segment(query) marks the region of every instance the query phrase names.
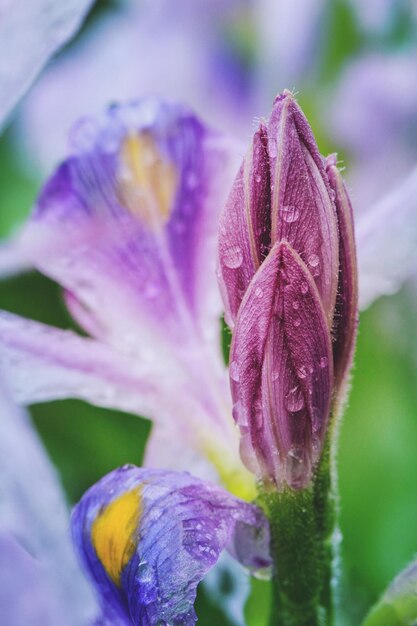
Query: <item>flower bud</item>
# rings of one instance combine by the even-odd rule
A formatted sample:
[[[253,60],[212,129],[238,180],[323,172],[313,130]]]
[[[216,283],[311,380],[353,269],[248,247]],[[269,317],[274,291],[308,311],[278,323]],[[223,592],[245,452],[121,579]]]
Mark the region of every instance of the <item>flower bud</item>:
[[[291,94],[286,91],[276,98],[268,123],[261,123],[237,176],[220,222],[218,258],[220,288],[223,296],[227,321],[233,329],[230,363],[230,375],[235,419],[241,431],[241,455],[246,465],[259,477],[282,487],[303,488],[309,483],[321,453],[330,418],[332,406],[344,385],[352,359],[357,311],[356,265],[351,205],[333,155],[326,162],[319,152],[307,120]]]

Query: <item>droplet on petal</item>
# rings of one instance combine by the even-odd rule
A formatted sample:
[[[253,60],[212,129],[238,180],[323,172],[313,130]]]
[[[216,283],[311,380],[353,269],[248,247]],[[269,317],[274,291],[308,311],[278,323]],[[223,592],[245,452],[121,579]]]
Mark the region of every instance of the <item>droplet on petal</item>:
[[[300,213],[298,209],[296,207],[292,206],[285,206],[281,208],[283,220],[287,223],[292,223],[298,220]]]
[[[239,382],[240,378],[239,367],[237,361],[232,361],[230,364],[229,372],[230,376],[231,379],[236,382]]]
[[[320,359],[320,363],[319,364],[322,369],[328,366],[328,360],[325,356]]]
[[[286,397],[286,407],[290,412],[294,413],[300,411],[304,406],[304,398],[300,388],[297,386],[290,390]]]
[[[239,268],[242,264],[243,260],[243,256],[242,249],[237,245],[229,248],[224,252],[223,257],[223,261],[226,267],[231,269],[235,269]]]

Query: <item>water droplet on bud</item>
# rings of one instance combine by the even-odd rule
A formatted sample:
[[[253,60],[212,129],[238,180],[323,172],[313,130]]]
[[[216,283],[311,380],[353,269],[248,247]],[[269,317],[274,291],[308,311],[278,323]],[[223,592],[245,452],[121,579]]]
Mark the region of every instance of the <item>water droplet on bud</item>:
[[[298,310],[300,305],[299,304],[298,300],[294,300],[292,304],[292,306],[294,310]]]
[[[222,258],[225,266],[231,269],[235,269],[239,268],[242,264],[243,260],[243,254],[240,246],[232,246],[225,251]]]
[[[328,360],[325,356],[321,358],[319,364],[322,369],[326,368],[328,364]]]
[[[232,361],[230,364],[229,371],[230,377],[233,381],[238,382],[240,381],[240,377],[239,366],[237,362],[238,361]]]
[[[298,486],[305,477],[307,470],[307,465],[304,453],[303,447],[298,445],[292,445],[287,454],[287,460],[286,464],[287,474],[289,482],[292,486]]]
[[[292,223],[298,220],[300,212],[299,211],[296,207],[292,206],[285,206],[281,208],[282,214],[282,215],[284,222],[288,223]]]
[[[308,292],[308,284],[306,282],[302,282],[300,288],[301,293],[304,295],[306,295]]]
[[[259,298],[261,298],[263,295],[263,291],[261,287],[257,287],[255,290],[255,296]]]
[[[272,138],[270,138],[268,144],[269,157],[274,158],[277,156],[277,143],[276,139]]]
[[[271,377],[272,381],[276,381],[279,377],[279,372],[277,370],[273,370],[275,371],[272,371]]]
[[[286,397],[286,407],[290,412],[294,413],[300,411],[304,406],[304,398],[302,393],[299,387],[295,386],[294,388],[290,390]]]
[[[293,320],[293,324],[295,327],[299,327],[301,324],[301,319],[297,317]]]
[[[309,257],[308,261],[308,265],[313,268],[318,266],[320,260],[318,255],[314,254],[313,254]]]

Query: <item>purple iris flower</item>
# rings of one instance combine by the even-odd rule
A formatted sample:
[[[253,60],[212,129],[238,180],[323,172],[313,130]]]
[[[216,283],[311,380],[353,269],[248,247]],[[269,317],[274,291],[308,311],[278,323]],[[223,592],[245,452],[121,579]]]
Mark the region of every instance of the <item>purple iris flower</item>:
[[[18,399],[24,403],[70,396],[148,416],[156,421],[146,462],[176,469],[189,468],[193,456],[197,462],[196,472],[224,484],[243,498],[253,495],[253,481],[239,460],[237,432],[229,419],[231,409],[219,336],[220,303],[215,282],[215,255],[217,220],[230,179],[231,150],[228,143],[183,107],[148,99],[135,105],[112,108],[100,121],[86,120],[77,126],[72,136],[73,155],[61,165],[44,188],[31,219],[20,238],[18,249],[27,260],[63,285],[65,300],[72,315],[91,338],[85,338],[18,318],[3,312],[1,318],[2,363]]]

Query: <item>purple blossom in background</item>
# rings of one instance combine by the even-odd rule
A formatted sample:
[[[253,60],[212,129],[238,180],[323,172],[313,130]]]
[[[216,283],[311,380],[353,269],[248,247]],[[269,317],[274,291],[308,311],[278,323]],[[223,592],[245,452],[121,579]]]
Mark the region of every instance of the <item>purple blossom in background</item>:
[[[394,185],[400,185],[413,168],[417,161],[416,139],[417,107],[416,65],[417,57],[417,50],[413,48],[407,52],[369,54],[360,56],[347,65],[340,77],[330,103],[323,105],[327,108],[331,132],[336,141],[348,151],[351,164],[349,168],[349,182],[355,193],[355,203],[361,212],[367,212],[370,204],[382,198],[393,189]]]
[[[183,469],[192,467],[198,474],[222,482],[237,494],[249,498],[253,493],[253,481],[239,460],[237,432],[230,418],[231,407],[219,337],[221,308],[215,277],[215,255],[217,220],[232,173],[233,152],[224,138],[202,124],[187,108],[149,99],[133,105],[113,108],[99,120],[87,119],[77,125],[72,135],[73,155],[61,165],[44,188],[34,212],[17,243],[19,255],[62,284],[69,312],[92,339],[45,326],[2,312],[0,319],[3,370],[19,401],[25,403],[73,396],[104,406],[116,407],[156,420],[147,454],[147,464]]]
[[[8,115],[49,59],[78,29],[93,0],[68,0],[64,3],[59,0],[42,0],[28,3],[24,0],[0,0],[0,125],[3,125]]]
[[[318,57],[319,50],[320,19],[326,10],[324,0],[297,0],[291,3],[272,0],[176,0],[175,5],[169,0],[123,1],[116,10],[105,13],[90,27],[88,35],[77,42],[48,67],[21,107],[18,122],[22,141],[34,166],[47,171],[65,155],[68,131],[76,119],[84,115],[98,115],[111,102],[123,102],[139,97],[150,95],[186,102],[210,123],[246,142],[249,136],[253,117],[266,108],[279,89],[297,84],[310,70],[312,58]],[[140,63],[136,69],[136,59],[152,59],[152,63]],[[75,89],[78,98],[72,98]]]
[[[234,328],[230,357],[230,375],[235,419],[241,431],[241,451],[246,465],[260,477],[274,481],[278,486],[304,487],[310,480],[313,467],[319,460],[330,416],[330,409],[345,382],[352,358],[357,316],[357,295],[355,249],[351,206],[333,156],[325,162],[319,153],[307,121],[290,92],[276,98],[271,116],[266,124],[262,121],[236,179],[220,223],[219,234],[219,275],[228,323]]]

